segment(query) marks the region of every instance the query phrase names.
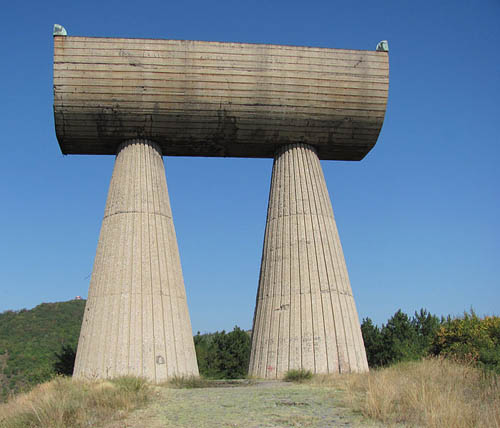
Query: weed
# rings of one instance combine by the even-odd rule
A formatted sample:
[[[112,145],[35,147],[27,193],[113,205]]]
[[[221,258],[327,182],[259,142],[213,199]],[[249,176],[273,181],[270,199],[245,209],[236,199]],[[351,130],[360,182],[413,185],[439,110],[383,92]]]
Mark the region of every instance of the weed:
[[[283,380],[289,382],[294,382],[301,383],[312,379],[313,376],[311,371],[310,370],[300,369],[293,369],[295,370],[291,370],[287,371],[285,375]]]

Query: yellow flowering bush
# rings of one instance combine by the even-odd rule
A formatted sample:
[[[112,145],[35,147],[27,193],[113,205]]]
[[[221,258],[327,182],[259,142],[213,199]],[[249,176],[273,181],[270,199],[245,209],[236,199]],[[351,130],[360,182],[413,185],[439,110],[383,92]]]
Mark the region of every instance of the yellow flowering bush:
[[[435,336],[432,345],[431,350],[433,354],[452,358],[462,362],[477,364],[494,370],[500,372],[500,317],[496,316],[487,316],[481,319],[472,310],[471,313],[465,313],[463,317],[453,319],[449,318],[442,323]]]

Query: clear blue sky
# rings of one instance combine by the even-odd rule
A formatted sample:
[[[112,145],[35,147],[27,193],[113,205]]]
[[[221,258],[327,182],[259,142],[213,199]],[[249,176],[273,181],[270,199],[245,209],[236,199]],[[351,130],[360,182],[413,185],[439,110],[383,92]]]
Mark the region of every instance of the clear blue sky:
[[[78,295],[86,296],[114,158],[110,156],[62,156],[55,136],[52,109],[52,24],[63,24],[70,35],[186,39],[284,44],[355,49],[374,49],[378,41],[388,39],[390,48],[390,89],[386,118],[377,145],[362,162],[322,162],[333,204],[360,317],[370,317],[380,325],[400,307],[409,314],[423,306],[435,314],[459,314],[472,307],[480,314],[500,314],[500,24],[500,1],[310,1],[149,1],[51,1],[8,2],[1,8],[0,29],[2,44],[0,121],[2,152],[0,159],[0,310],[30,308],[42,302],[63,301]],[[260,265],[272,160],[183,158],[168,157],[165,163],[193,329],[203,331],[251,327]]]

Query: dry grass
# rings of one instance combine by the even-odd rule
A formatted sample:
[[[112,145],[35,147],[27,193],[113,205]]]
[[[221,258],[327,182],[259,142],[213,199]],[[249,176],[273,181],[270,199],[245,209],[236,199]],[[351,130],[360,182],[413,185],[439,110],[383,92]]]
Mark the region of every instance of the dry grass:
[[[444,359],[427,359],[422,361],[397,364],[391,367],[372,371],[366,374],[356,374],[337,376],[327,376],[315,377],[312,382],[316,384],[328,385],[340,388],[347,392],[347,404],[362,412],[366,416],[391,425],[417,426],[446,428],[500,427],[500,376],[492,373],[486,373],[476,368],[458,364]]]
[[[221,388],[215,391],[213,386],[227,386],[224,382],[207,381],[196,378],[178,379],[159,392],[150,407],[161,416],[165,426],[202,426],[206,421],[227,420],[226,426],[245,426],[258,420],[264,426],[291,426],[299,420],[301,426],[336,426],[350,420],[339,402],[387,426],[417,426],[447,428],[500,427],[500,376],[442,359],[430,359],[417,362],[405,363],[367,373],[336,376],[315,376],[308,384],[259,388]],[[96,427],[125,416],[132,410],[145,403],[152,394],[149,386],[144,380],[135,378],[121,378],[110,381],[91,382],[73,381],[67,378],[60,378],[38,386],[28,393],[16,396],[7,403],[0,405],[0,428],[52,427]],[[142,411],[137,414],[137,427],[145,426]],[[332,389],[341,390],[333,395]],[[249,386],[240,382],[238,386]],[[204,386],[211,389],[197,389]]]
[[[74,427],[95,427],[107,420],[124,416],[131,410],[146,402],[150,395],[150,389],[147,383],[142,379],[130,377],[125,377],[107,381],[91,382],[75,381],[70,378],[61,377],[37,386],[30,392],[13,397],[9,402],[0,405],[0,428],[21,428],[49,427],[53,428]]]

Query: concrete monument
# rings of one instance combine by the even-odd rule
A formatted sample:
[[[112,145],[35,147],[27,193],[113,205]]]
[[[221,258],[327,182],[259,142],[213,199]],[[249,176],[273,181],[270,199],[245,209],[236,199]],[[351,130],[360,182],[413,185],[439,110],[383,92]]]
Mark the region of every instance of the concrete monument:
[[[270,378],[280,377],[289,369],[305,368],[319,374],[368,370],[358,317],[329,197],[319,160],[361,160],[375,144],[384,119],[388,90],[388,56],[386,43],[379,44],[376,51],[365,51],[236,43],[110,38],[69,37],[61,26],[54,32],[54,109],[56,133],[63,154],[107,154],[116,156],[80,337],[74,376],[100,379],[133,373],[159,382],[176,375],[198,375],[198,370],[162,156],[274,157],[274,162],[262,262],[253,329],[250,376]]]

